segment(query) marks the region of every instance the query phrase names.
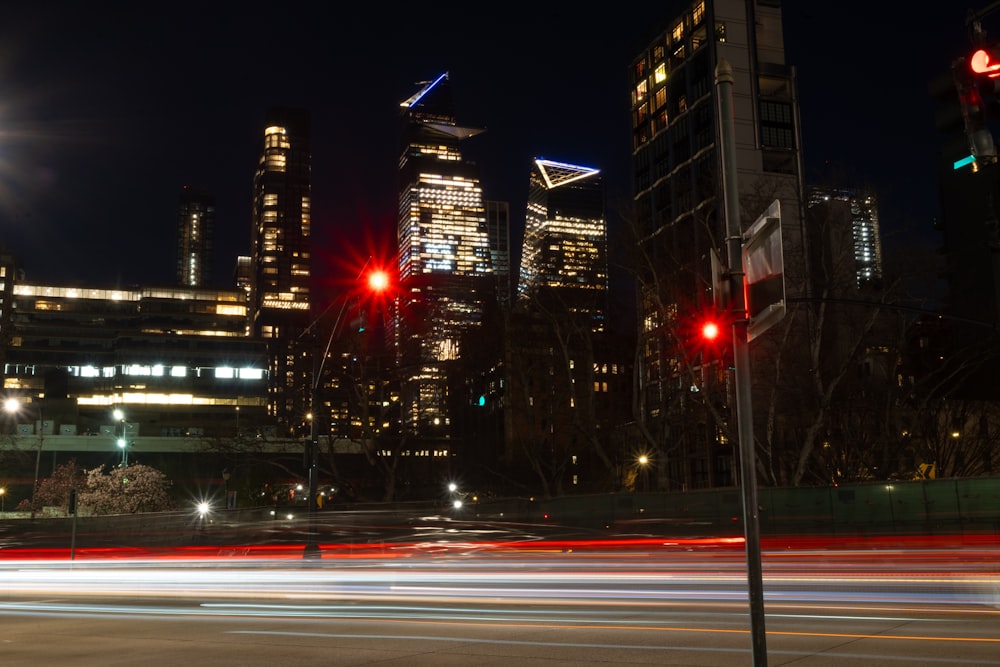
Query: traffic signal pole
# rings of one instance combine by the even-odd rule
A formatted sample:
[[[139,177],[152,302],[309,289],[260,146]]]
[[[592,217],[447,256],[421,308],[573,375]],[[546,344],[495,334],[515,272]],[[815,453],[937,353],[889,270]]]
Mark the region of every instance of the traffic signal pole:
[[[720,59],[716,67],[715,78],[719,103],[720,147],[728,256],[730,269],[733,322],[732,327],[733,336],[738,437],[740,452],[740,469],[750,612],[753,664],[757,667],[766,667],[767,659],[759,525],[759,506],[757,497],[756,466],[751,405],[751,385],[747,309],[743,287],[744,275],[735,139],[733,96],[734,75],[731,65],[724,59]]]

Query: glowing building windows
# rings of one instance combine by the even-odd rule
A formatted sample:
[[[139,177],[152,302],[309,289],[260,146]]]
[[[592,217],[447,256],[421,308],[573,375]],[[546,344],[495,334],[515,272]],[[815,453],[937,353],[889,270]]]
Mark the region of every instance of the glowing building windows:
[[[266,127],[264,132],[265,136],[265,149],[290,149],[290,144],[287,137],[287,132],[284,127],[276,126]]]
[[[286,169],[286,155],[283,153],[268,153],[266,160],[266,167],[268,171],[284,172]]]
[[[646,80],[642,80],[636,86],[634,95],[636,104],[646,98],[647,92],[647,84]]]

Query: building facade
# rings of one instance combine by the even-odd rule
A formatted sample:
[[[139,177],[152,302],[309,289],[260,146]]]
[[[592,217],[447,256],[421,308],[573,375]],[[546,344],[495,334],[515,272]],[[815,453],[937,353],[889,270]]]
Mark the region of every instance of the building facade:
[[[112,410],[121,409],[146,435],[168,437],[188,436],[193,430],[202,435],[235,437],[238,418],[242,417],[245,428],[263,428],[270,423],[266,416],[267,382],[266,346],[245,336],[246,302],[241,291],[173,287],[121,289],[45,284],[17,281],[13,287],[14,312],[4,366],[4,394],[34,408],[42,407],[56,434],[70,435],[101,434],[101,428],[113,423]]]
[[[453,418],[467,398],[457,384],[461,379],[455,370],[473,333],[479,329],[486,302],[496,296],[485,207],[477,166],[463,158],[460,144],[483,130],[458,125],[447,72],[427,83],[400,104],[399,212],[397,232],[399,272],[399,292],[396,315],[396,343],[401,375],[403,428],[409,433],[426,438],[449,438],[454,435]]]
[[[14,312],[13,287],[18,275],[17,258],[0,244],[0,364],[5,363],[7,349],[13,336],[12,327]]]
[[[536,296],[540,292],[560,300],[571,310],[586,318],[594,331],[604,330],[607,310],[608,279],[607,230],[603,181],[599,170],[540,158],[534,160],[530,174],[525,229],[518,284],[518,295],[522,297]]]
[[[598,169],[536,158],[529,173],[526,222],[516,299],[508,322],[506,366],[506,456],[520,472],[535,471],[535,478],[525,483],[542,485],[546,494],[615,490],[615,455],[612,439],[613,427],[627,418],[617,408],[628,393],[627,349],[611,336],[606,323],[609,287],[605,187]]]
[[[792,296],[805,290],[803,241],[800,137],[793,67],[785,65],[780,6],[777,2],[730,0],[697,0],[666,22],[665,30],[637,55],[630,68],[634,214],[638,283],[640,427],[636,432],[644,434],[636,446],[647,448],[656,468],[657,486],[668,489],[723,486],[735,483],[733,441],[727,435],[731,410],[727,387],[727,361],[696,347],[694,331],[699,318],[714,308],[712,255],[726,259],[726,228],[718,113],[719,93],[715,81],[716,66],[724,59],[733,69],[733,124],[742,230],[747,229],[775,198],[781,202],[781,227],[784,245],[786,288]]]
[[[882,283],[882,250],[877,197],[871,190],[814,186],[809,188],[807,206],[812,220],[809,225],[812,234],[817,237],[808,244],[815,252],[828,252],[834,248],[841,250],[850,248],[851,263],[843,268],[854,273],[854,288],[877,287]],[[824,235],[837,238],[825,242]]]
[[[253,181],[252,208],[250,306],[251,331],[255,337],[267,341],[270,352],[268,375],[270,382],[269,410],[289,435],[306,432],[311,403],[309,388],[312,382],[313,352],[319,343],[302,334],[311,323],[311,165],[309,116],[303,109],[273,108],[266,113],[262,134],[262,148]]]
[[[212,278],[212,253],[215,213],[215,199],[209,192],[188,186],[184,186],[179,198],[177,234],[177,271],[176,276],[178,285],[197,288],[210,286]]]

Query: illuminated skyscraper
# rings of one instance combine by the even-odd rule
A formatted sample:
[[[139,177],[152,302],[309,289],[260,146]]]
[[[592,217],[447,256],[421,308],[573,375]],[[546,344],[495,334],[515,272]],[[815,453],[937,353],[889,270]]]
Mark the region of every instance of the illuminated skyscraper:
[[[815,258],[825,266],[831,263],[830,256],[850,252],[853,256],[854,288],[875,287],[881,285],[882,271],[882,259],[881,242],[876,196],[872,192],[849,188],[813,187],[809,189],[807,203],[810,213],[824,212],[811,223],[810,246],[814,253],[822,253],[826,258]],[[822,223],[822,229],[817,228],[817,222]]]
[[[215,201],[213,196],[204,190],[184,186],[179,199],[177,245],[177,284],[187,287],[206,287],[211,283],[212,257],[212,246],[215,210]]]
[[[525,233],[523,242],[518,289],[519,296],[535,296],[542,292],[559,300],[564,307],[589,318],[592,331],[604,330],[607,307],[608,270],[604,188],[600,172],[595,169],[536,158],[530,174]]]
[[[416,435],[443,438],[452,436],[451,422],[457,390],[453,383],[462,380],[456,373],[449,373],[460,358],[468,336],[479,327],[486,298],[492,298],[494,285],[484,203],[476,165],[464,160],[458,146],[462,141],[483,131],[457,125],[448,75],[444,73],[401,103],[401,132],[398,237],[400,295],[397,316],[397,343],[402,375],[403,426]]]
[[[516,300],[507,324],[510,344],[506,349],[505,442],[510,456],[527,456],[521,465],[529,469],[540,461],[553,473],[548,481],[555,489],[597,490],[608,477],[607,462],[594,454],[596,448],[609,451],[611,426],[626,419],[613,409],[613,403],[625,394],[616,379],[624,377],[624,365],[617,363],[625,348],[607,332],[608,284],[607,229],[603,178],[597,169],[536,158],[530,172],[525,227]]]
[[[252,209],[251,260],[252,272],[250,294],[253,335],[269,342],[270,412],[290,431],[304,429],[309,408],[312,365],[311,342],[299,338],[310,322],[310,281],[311,275],[310,240],[311,180],[310,176],[309,117],[303,109],[275,108],[267,112],[264,124],[262,150],[253,183]]]

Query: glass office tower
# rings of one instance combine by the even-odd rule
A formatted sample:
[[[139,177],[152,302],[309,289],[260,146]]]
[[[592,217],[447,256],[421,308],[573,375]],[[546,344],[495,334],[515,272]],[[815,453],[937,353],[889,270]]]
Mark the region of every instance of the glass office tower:
[[[807,202],[810,211],[825,210],[829,223],[821,229],[811,229],[811,248],[814,253],[830,253],[835,246],[835,252],[843,252],[841,245],[852,247],[854,280],[854,289],[880,286],[882,278],[882,253],[877,198],[874,193],[866,189],[816,186],[809,188]],[[832,216],[834,211],[840,211],[839,219]],[[836,243],[829,237],[839,233]],[[840,221],[839,229],[832,223]]]
[[[607,238],[604,189],[600,172],[596,169],[536,158],[530,173],[526,223],[519,277],[518,294],[523,296],[536,295],[541,290],[554,297],[571,310],[588,318],[592,331],[602,331],[605,327],[608,281]]]
[[[459,399],[455,383],[461,380],[451,371],[460,359],[468,337],[480,325],[486,298],[493,298],[494,290],[489,238],[483,196],[476,165],[463,159],[459,145],[483,130],[458,125],[447,72],[428,82],[400,104],[401,118],[399,180],[398,252],[400,291],[396,321],[396,341],[402,378],[403,426],[415,435],[432,438],[452,437],[452,414]]]

